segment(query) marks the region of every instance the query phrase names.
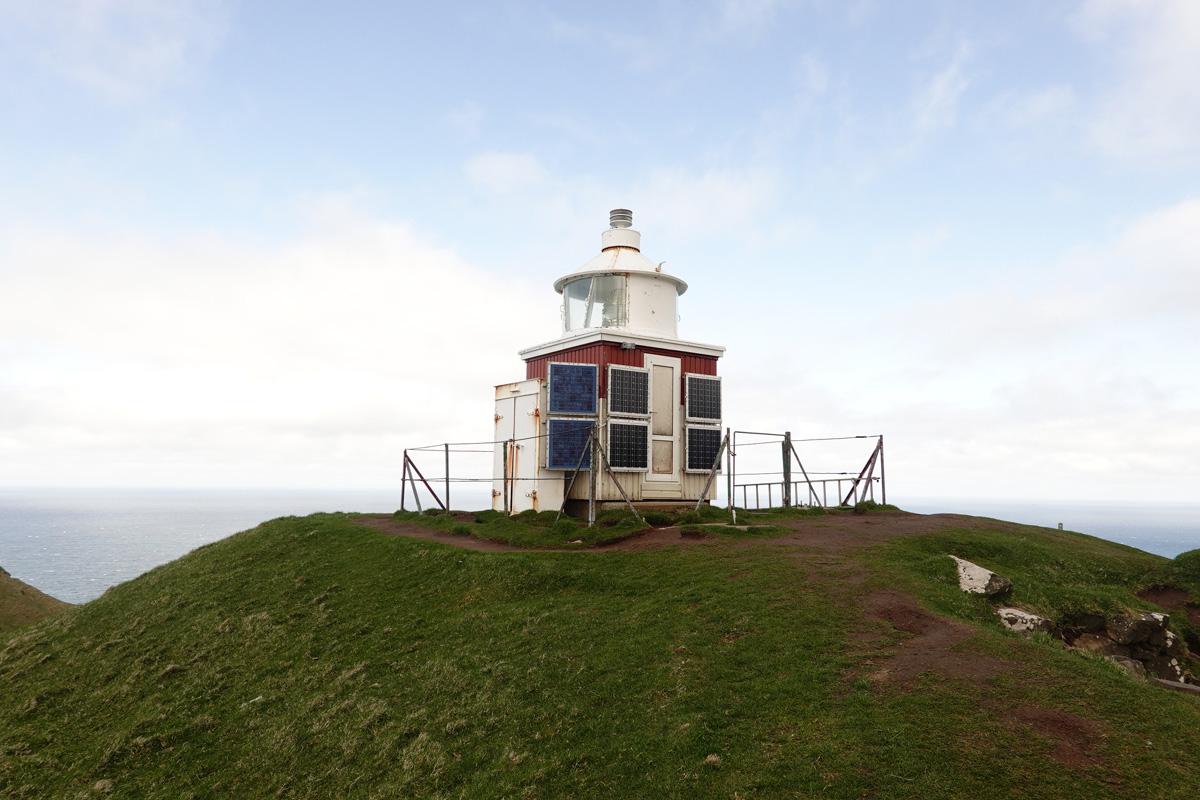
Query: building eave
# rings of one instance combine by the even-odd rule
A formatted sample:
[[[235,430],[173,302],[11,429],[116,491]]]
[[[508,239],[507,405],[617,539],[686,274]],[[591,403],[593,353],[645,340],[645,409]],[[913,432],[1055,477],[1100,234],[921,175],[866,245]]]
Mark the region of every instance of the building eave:
[[[618,329],[590,329],[583,332],[521,350],[518,354],[525,361],[564,350],[596,343],[605,342],[620,344],[630,343],[634,346],[668,350],[698,355],[720,358],[725,353],[725,348],[721,346],[635,333]]]

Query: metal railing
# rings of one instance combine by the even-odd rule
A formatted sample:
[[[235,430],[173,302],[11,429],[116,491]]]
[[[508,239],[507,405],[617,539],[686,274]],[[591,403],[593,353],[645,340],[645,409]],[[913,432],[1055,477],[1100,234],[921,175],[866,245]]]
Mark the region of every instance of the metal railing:
[[[752,489],[755,497],[754,508],[763,508],[762,497],[764,486],[767,494],[767,508],[775,507],[775,492],[778,488],[780,506],[823,507],[846,506],[875,499],[875,486],[879,485],[881,502],[886,504],[886,481],[882,435],[870,435],[793,439],[790,432],[731,431],[727,456],[727,502],[732,513],[736,515],[734,504],[739,488],[743,499],[742,508],[750,508],[749,496]],[[875,445],[864,465],[857,473],[843,472],[810,473],[805,469],[795,445],[801,443],[848,441],[858,439],[875,439]],[[747,473],[746,477],[779,476],[775,480],[738,482],[737,461],[739,448],[771,445],[780,447],[781,469]],[[738,434],[744,437],[759,437],[760,441],[738,442]],[[828,490],[832,484],[835,488],[834,501],[831,505]],[[793,468],[798,468],[803,479],[793,477]],[[812,477],[816,475],[832,475],[837,477]]]

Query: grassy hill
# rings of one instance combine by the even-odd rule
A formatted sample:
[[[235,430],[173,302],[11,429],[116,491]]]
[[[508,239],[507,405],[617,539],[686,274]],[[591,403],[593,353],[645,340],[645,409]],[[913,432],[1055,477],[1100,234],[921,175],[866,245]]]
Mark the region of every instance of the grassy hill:
[[[71,605],[50,596],[17,579],[11,577],[8,572],[0,567],[0,634],[19,628],[66,610]]]
[[[772,517],[773,528],[730,532],[705,527],[686,538],[645,537],[645,547],[477,552],[429,540],[489,531],[496,523],[377,520],[373,529],[344,514],[279,519],[205,547],[0,642],[0,794],[28,798],[743,797],[924,798],[1022,795],[1029,798],[1192,797],[1200,783],[1200,698],[1138,683],[1107,662],[1067,651],[1045,635],[1028,641],[999,629],[986,601],[959,593],[947,551],[1005,573],[1017,584],[1010,602],[1061,617],[1089,610],[1152,608],[1136,591],[1167,582],[1200,601],[1200,570],[1185,556],[1173,562],[1089,537],[972,518],[888,514]],[[528,542],[573,541],[572,532],[548,528]],[[388,536],[387,525],[429,537]]]

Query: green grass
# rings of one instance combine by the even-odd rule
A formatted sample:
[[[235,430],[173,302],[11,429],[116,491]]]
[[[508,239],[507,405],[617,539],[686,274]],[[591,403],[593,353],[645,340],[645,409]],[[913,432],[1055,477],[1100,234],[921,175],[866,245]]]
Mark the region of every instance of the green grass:
[[[602,510],[596,514],[596,525],[588,528],[586,521],[559,515],[557,511],[525,511],[509,517],[493,510],[476,512],[470,524],[457,520],[464,512],[449,514],[436,510],[421,512],[396,511],[392,516],[395,520],[431,529],[496,541],[518,547],[582,549],[611,543],[625,539],[651,527],[680,526],[692,531],[695,526],[731,523],[733,518],[727,510],[710,506],[703,506],[699,509],[675,514],[652,510],[640,512],[640,520],[626,508]],[[731,528],[728,532],[710,527],[703,531],[733,537],[780,535],[791,532],[783,527],[766,525],[764,521],[825,514],[823,510],[779,509],[768,512],[738,510],[740,523],[756,525],[752,534]]]
[[[11,577],[4,569],[0,567],[0,633],[20,628],[47,617],[60,613],[71,605],[43,593],[37,589]]]
[[[1132,682],[1107,664],[1070,654],[1046,641],[1022,641],[986,625],[965,648],[1010,663],[1011,671],[981,683],[923,674],[911,688],[879,687],[869,677],[903,635],[861,614],[858,597],[900,581],[947,607],[929,538],[892,543],[864,556],[875,566],[865,585],[846,585],[834,565],[812,568],[803,551],[747,542],[631,552],[475,552],[379,533],[339,514],[279,519],[201,549],[62,614],[0,640],[0,795],[32,798],[287,797],[291,798],[716,797],[948,798],[972,796],[1186,798],[1200,782],[1200,701]],[[1026,547],[1045,547],[1072,570],[1133,569],[1137,554],[1076,542],[1080,549],[1042,542],[1031,528],[1021,546],[1003,536],[950,536],[941,543],[963,557],[1004,561],[1039,575]],[[1006,713],[1021,704],[1059,709],[1091,719],[1102,732],[1094,766],[1073,770],[1050,759],[1055,743],[1004,722]]]
[[[538,548],[586,548],[618,541],[649,527],[646,523],[637,519],[627,510],[608,510],[597,513],[597,524],[590,528],[584,522],[565,516],[556,521],[557,511],[525,511],[508,518],[498,512],[489,510],[474,514],[474,523],[463,523],[444,513],[435,514],[397,511],[392,515],[394,520],[461,535],[469,535],[519,547]]]

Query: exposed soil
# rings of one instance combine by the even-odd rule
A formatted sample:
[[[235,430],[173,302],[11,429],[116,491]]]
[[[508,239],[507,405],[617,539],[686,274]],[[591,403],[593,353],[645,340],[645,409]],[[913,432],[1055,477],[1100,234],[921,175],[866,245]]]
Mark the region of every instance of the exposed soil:
[[[1099,762],[1092,754],[1102,741],[1103,735],[1098,725],[1091,720],[1059,710],[1028,706],[1021,706],[1002,713],[1002,719],[1009,725],[1018,729],[1028,729],[1049,740],[1055,745],[1049,757],[1068,767],[1079,768],[1094,766]]]
[[[399,522],[387,515],[364,515],[355,519],[356,523],[377,529],[388,535],[399,535],[431,541],[471,550],[490,552],[528,552],[531,548],[515,546],[479,537],[432,530],[414,524]],[[660,547],[714,543],[720,540],[715,535],[690,532],[682,533],[678,527],[648,528],[623,539],[587,549],[575,548],[537,548],[545,550],[569,550],[573,552],[592,552],[652,549]],[[457,514],[455,520],[470,523],[473,519],[473,514]]]
[[[357,524],[375,528],[388,535],[400,535],[421,539],[470,550],[488,552],[502,552],[515,551],[524,549],[491,540],[439,531],[435,531],[412,524],[400,523],[385,515],[364,515],[354,519]],[[470,521],[471,516],[467,515],[466,521]]]
[[[1155,604],[1169,611],[1184,613],[1189,621],[1195,625],[1200,626],[1200,605],[1190,602],[1188,593],[1175,587],[1165,586],[1154,586],[1138,593],[1137,596],[1142,599]]]
[[[968,625],[932,614],[921,607],[910,594],[890,589],[873,592],[864,598],[863,605],[869,617],[891,623],[896,630],[913,636],[894,648],[892,655],[880,669],[869,676],[875,682],[892,681],[906,684],[922,673],[930,672],[941,676],[982,680],[1011,669],[1011,665],[992,656],[974,651],[968,644],[977,632]]]

